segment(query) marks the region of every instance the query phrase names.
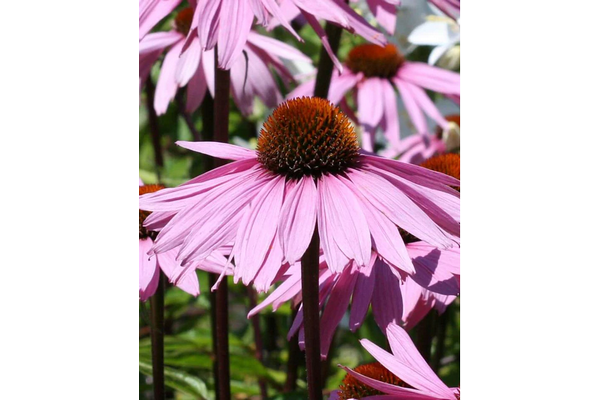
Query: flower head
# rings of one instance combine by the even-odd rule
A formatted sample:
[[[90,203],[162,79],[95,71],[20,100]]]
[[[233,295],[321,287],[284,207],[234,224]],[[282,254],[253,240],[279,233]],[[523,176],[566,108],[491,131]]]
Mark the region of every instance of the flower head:
[[[259,290],[267,290],[278,274],[298,262],[307,249],[316,225],[327,267],[334,272],[342,272],[352,260],[358,268],[369,265],[373,250],[393,265],[406,271],[415,271],[397,227],[432,245],[444,249],[459,244],[460,226],[457,216],[459,193],[450,186],[461,186],[457,179],[420,167],[357,152],[353,130],[339,110],[320,98],[289,100],[278,107],[263,128],[257,152],[231,145],[209,142],[177,142],[180,146],[209,155],[235,161],[198,177],[178,187],[140,196],[140,208],[153,211],[145,223],[161,227],[151,254],[159,254],[180,246],[177,259],[187,268],[203,260],[222,245],[232,245],[231,258],[235,261],[234,278],[246,284],[254,283]]]

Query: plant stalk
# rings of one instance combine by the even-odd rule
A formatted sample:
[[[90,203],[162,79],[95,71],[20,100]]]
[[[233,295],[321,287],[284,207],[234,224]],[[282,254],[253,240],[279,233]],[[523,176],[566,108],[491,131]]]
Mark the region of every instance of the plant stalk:
[[[217,374],[218,400],[231,400],[230,376],[229,349],[228,333],[229,329],[228,322],[228,281],[226,276],[221,282],[216,292],[216,340]],[[228,143],[228,137],[230,78],[230,71],[218,69],[218,45],[215,48],[215,89],[214,112],[214,140],[218,142]],[[213,164],[217,167],[225,164],[226,160],[215,159]]]
[[[319,240],[318,231],[315,225],[315,229],[310,243],[305,253],[302,257],[301,262],[302,295],[303,303],[303,321],[305,337],[305,349],[307,374],[308,394],[309,400],[322,400],[321,364],[320,349],[319,301],[319,249],[320,245]]]

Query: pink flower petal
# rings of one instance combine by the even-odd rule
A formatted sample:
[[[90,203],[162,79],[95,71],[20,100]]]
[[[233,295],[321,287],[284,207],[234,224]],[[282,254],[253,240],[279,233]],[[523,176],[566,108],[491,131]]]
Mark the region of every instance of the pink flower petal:
[[[376,322],[383,332],[389,323],[401,323],[403,314],[403,301],[401,292],[399,279],[393,274],[388,265],[378,258],[375,262],[373,268],[376,275],[377,289],[373,292],[372,305],[373,314]]]
[[[176,144],[189,150],[212,156],[212,157],[230,160],[243,160],[257,157],[255,151],[243,147],[225,143],[206,141],[197,142],[177,141]]]
[[[176,31],[169,31],[165,32],[158,32],[149,34],[144,37],[144,39],[139,42],[139,53],[141,54],[150,53],[159,50],[161,50],[172,45],[177,42],[184,39],[183,35]]]
[[[372,268],[376,258],[376,254],[373,253],[371,261],[364,267],[358,269],[357,273],[358,275],[352,298],[352,303],[350,315],[349,326],[351,331],[354,332],[361,326],[371,303],[372,296],[375,285],[375,273]]]
[[[161,115],[165,113],[169,104],[173,99],[177,91],[178,87],[175,77],[175,73],[179,57],[184,42],[178,42],[168,51],[162,64],[160,74],[157,82],[155,94],[154,105],[157,114]]]
[[[355,196],[342,181],[344,177],[336,177],[331,175],[320,178],[318,182],[318,188],[324,209],[323,216],[328,219],[328,227],[330,234],[339,248],[348,259],[354,260],[359,267],[363,267],[369,262],[371,254],[371,243],[369,230],[367,222],[363,212]]]
[[[326,358],[330,346],[336,329],[344,314],[349,303],[351,295],[354,289],[358,275],[357,268],[346,268],[333,287],[327,303],[320,320],[320,349],[322,358]]]
[[[384,91],[382,79],[374,77],[365,79],[358,87],[358,113],[359,123],[369,130],[374,132],[383,117],[384,107],[383,101]]]
[[[291,263],[299,261],[309,245],[315,226],[316,221],[317,191],[314,181],[312,177],[303,177],[296,183],[289,182],[285,200],[282,208],[279,226],[279,236],[284,256],[284,261]]]
[[[419,238],[441,248],[451,247],[453,243],[426,213],[401,191],[384,179],[374,174],[356,170],[351,177],[352,181],[356,184],[365,198],[399,227],[405,230]]]
[[[153,245],[153,241],[149,238],[139,240],[139,287],[140,291],[145,291],[156,274],[157,269],[156,266],[157,261],[155,257],[149,257],[147,253],[149,252]]]
[[[277,225],[283,201],[283,196],[285,185],[285,177],[279,176],[267,182],[263,187],[255,196],[250,204],[249,217],[246,226],[240,226],[239,229],[243,233],[236,238],[236,242],[242,242],[239,253],[235,255],[236,261],[236,269],[242,270],[242,281],[246,286],[252,281],[261,266],[265,260],[270,245],[276,233]],[[279,261],[281,267],[281,258]]]
[[[247,39],[248,34],[250,31],[254,17],[248,1],[230,0],[221,0],[222,5],[219,16],[219,20],[220,28],[218,32],[218,47],[219,67],[226,70],[230,69],[236,58],[240,56]]]
[[[394,357],[387,353],[385,359],[392,358],[398,360],[394,365],[396,372],[388,367],[368,349],[367,350],[387,368],[401,379],[418,389],[437,395],[444,399],[455,399],[453,391],[439,379],[420,354],[414,345],[407,332],[399,326],[393,324],[388,326],[386,332]],[[366,349],[367,347],[363,344]]]

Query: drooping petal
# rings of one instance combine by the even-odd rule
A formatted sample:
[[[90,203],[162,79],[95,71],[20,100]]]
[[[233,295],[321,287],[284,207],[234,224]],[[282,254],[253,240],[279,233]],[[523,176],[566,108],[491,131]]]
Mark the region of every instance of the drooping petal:
[[[329,234],[333,236],[333,240],[348,259],[354,260],[359,267],[363,267],[369,262],[371,254],[371,241],[367,222],[363,212],[355,196],[342,181],[346,178],[331,176],[322,176],[318,182],[318,189],[324,210],[323,215],[328,221]]]
[[[175,96],[178,86],[175,77],[175,73],[179,57],[184,42],[178,42],[168,51],[163,62],[157,83],[155,92],[154,107],[158,115],[161,115],[165,113],[169,104]]]
[[[161,50],[172,45],[177,42],[184,39],[183,35],[176,31],[169,31],[165,32],[158,32],[149,34],[144,37],[144,39],[139,42],[139,53],[141,54],[150,53],[157,50]]]
[[[385,0],[367,0],[367,3],[373,14],[376,18],[380,25],[391,35],[394,33],[396,25],[396,17],[398,10],[396,5],[389,2]]]
[[[405,107],[414,125],[416,130],[418,134],[423,134],[428,132],[428,128],[426,120],[424,115],[407,84],[403,81],[399,79],[394,78],[393,80],[398,89],[400,93]]]
[[[230,0],[221,0],[222,5],[220,12],[220,28],[218,34],[218,55],[219,67],[226,70],[230,69],[236,58],[240,55],[245,44],[252,25],[254,15],[248,1]]]
[[[146,254],[152,249],[153,241],[149,238],[139,240],[139,284],[140,294],[142,291],[146,291],[152,280],[156,274],[157,270],[156,265],[156,257],[150,257]]]
[[[315,228],[317,209],[317,203],[318,199],[316,186],[312,177],[302,177],[297,184],[288,183],[288,191],[282,209],[278,228],[280,241],[283,251],[285,262],[294,263],[300,259],[306,250],[310,242]]]
[[[190,80],[187,86],[187,91],[186,112],[192,113],[199,107],[203,100],[207,90],[207,83],[205,75],[201,64],[197,69],[195,73]]]
[[[145,6],[140,6],[139,12],[139,40],[142,40],[151,29],[161,20],[177,7],[181,0],[162,0],[158,1],[149,1],[142,4]]]
[[[341,73],[344,69],[341,63],[332,49],[328,39],[325,30],[321,26],[316,18],[311,14],[301,10],[302,14],[306,19],[309,24],[317,34],[321,41],[323,46],[338,70]]]
[[[382,79],[374,77],[364,80],[358,87],[358,113],[359,123],[369,130],[374,132],[383,117],[384,107],[383,101],[384,91]]]
[[[451,247],[453,242],[437,225],[434,221],[409,198],[405,194],[383,178],[371,173],[371,174],[356,170],[351,178],[366,199],[398,226],[419,238],[441,248]]]
[[[322,358],[327,356],[336,328],[344,315],[357,280],[358,272],[356,268],[346,268],[333,287],[327,303],[321,317],[320,328],[320,349]]]
[[[285,177],[279,176],[267,182],[252,201],[250,205],[249,216],[246,226],[239,226],[239,232],[244,232],[236,238],[236,242],[241,242],[239,253],[235,254],[236,262],[236,270],[242,270],[241,275],[242,281],[246,286],[252,281],[265,259],[270,246],[276,233],[277,225],[283,201],[283,196],[285,185]]]
[[[180,88],[186,85],[194,75],[197,70],[200,67],[201,49],[199,38],[195,36],[188,48],[180,55],[175,74],[175,78]]]
[[[382,80],[381,88],[383,97],[384,113],[383,120],[385,121],[384,134],[391,146],[397,147],[400,143],[400,124],[398,118],[398,111],[396,97],[397,97],[391,83],[387,80]]]
[[[364,211],[372,238],[374,247],[378,254],[380,255],[397,268],[401,269],[408,273],[414,273],[415,271],[403,240],[395,224],[393,223],[365,198],[358,189],[352,185],[347,185],[355,194],[360,202],[362,210]],[[350,170],[347,175],[352,178],[354,171]]]
[[[275,234],[272,242],[270,245],[265,261],[257,274],[253,282],[258,292],[266,292],[272,284],[283,267],[283,254],[280,243],[278,234]]]
[[[386,328],[389,323],[401,323],[403,314],[403,306],[402,295],[400,289],[400,283],[398,279],[392,272],[389,266],[384,263],[381,259],[377,259],[374,264],[373,269],[376,275],[377,289],[373,292],[372,305],[373,314],[376,322],[383,332]]]
[[[355,332],[362,324],[369,308],[375,286],[375,282],[376,274],[373,270],[373,265],[377,255],[373,253],[371,260],[365,267],[358,269],[357,273],[358,275],[353,294],[349,325],[351,331]]]
[[[395,358],[400,360],[404,365],[402,374],[412,377],[410,381],[395,371],[389,369],[400,378],[404,380],[412,386],[419,389],[433,393],[445,399],[454,399],[455,397],[452,390],[440,380],[438,376],[433,372],[416,348],[407,332],[397,325],[392,324],[388,326],[386,332],[389,343]],[[384,366],[386,365],[378,359]]]
[[[310,58],[294,47],[273,38],[250,31],[248,38],[248,42],[266,51],[275,56],[285,59],[299,61],[303,61],[308,63],[312,62]]]

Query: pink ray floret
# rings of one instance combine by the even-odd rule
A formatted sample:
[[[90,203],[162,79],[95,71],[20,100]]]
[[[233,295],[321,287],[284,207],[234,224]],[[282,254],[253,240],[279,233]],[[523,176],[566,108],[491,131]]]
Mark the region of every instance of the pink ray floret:
[[[392,351],[392,355],[367,339],[360,340],[361,344],[374,358],[399,379],[411,386],[411,388],[402,387],[379,381],[359,373],[347,367],[339,365],[349,374],[364,384],[384,393],[384,395],[369,396],[361,398],[374,400],[378,399],[401,400],[460,400],[460,388],[451,388],[444,384],[441,380],[433,371],[417,350],[407,332],[396,324],[391,324],[387,327],[386,334]],[[337,398],[337,391],[330,399]]]

